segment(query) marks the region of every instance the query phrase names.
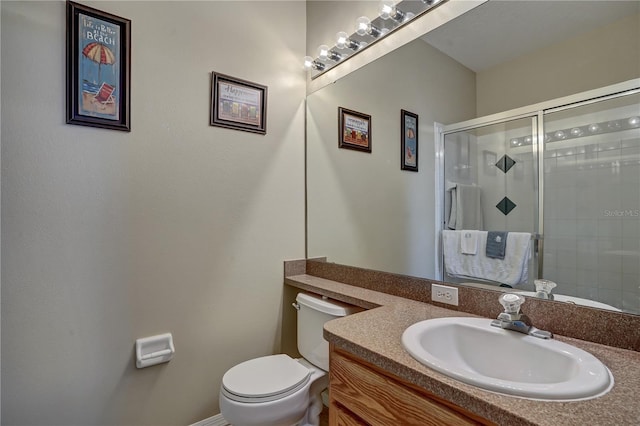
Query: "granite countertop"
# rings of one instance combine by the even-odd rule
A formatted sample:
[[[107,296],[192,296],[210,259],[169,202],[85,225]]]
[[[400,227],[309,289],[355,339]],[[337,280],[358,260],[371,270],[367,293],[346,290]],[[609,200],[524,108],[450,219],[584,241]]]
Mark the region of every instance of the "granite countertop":
[[[330,321],[325,324],[324,336],[329,342],[403,379],[482,417],[501,425],[617,425],[640,425],[640,405],[637,399],[637,393],[640,388],[640,353],[556,335],[555,338],[590,352],[604,363],[614,375],[615,385],[609,393],[599,398],[577,402],[547,402],[530,400],[493,393],[455,380],[423,365],[410,356],[401,345],[401,336],[407,327],[422,320],[444,317],[476,316],[465,312],[455,311],[416,301],[308,275],[296,275],[285,278],[285,284],[359,306],[368,310],[350,316]]]

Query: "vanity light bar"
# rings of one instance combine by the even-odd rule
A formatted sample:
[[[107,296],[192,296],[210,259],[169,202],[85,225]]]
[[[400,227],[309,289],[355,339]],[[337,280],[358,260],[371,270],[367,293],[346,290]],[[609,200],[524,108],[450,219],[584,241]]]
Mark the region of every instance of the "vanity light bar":
[[[549,143],[573,139],[581,137],[599,134],[603,134],[632,129],[640,128],[640,116],[633,116],[631,117],[579,126],[559,130],[545,134],[545,142]],[[510,147],[516,147],[532,145],[533,141],[533,137],[530,135],[527,136],[514,138],[510,139]]]
[[[356,28],[354,33],[350,35],[343,31],[337,33],[337,40],[335,46],[331,47],[324,45],[319,46],[316,58],[308,56],[304,58],[304,68],[313,73],[311,78],[315,78],[376,42],[382,39],[387,35],[447,0],[422,0],[418,2],[411,0],[403,0],[398,3],[394,0],[381,0],[379,10],[379,16],[372,20],[365,16],[359,17],[356,21]]]

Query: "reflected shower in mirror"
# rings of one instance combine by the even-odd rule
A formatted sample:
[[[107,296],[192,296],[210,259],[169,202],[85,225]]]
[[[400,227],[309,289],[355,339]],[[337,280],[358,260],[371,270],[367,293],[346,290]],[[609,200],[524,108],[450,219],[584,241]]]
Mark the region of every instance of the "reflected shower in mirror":
[[[640,2],[546,2],[528,1],[508,2],[492,0],[424,36],[394,51],[307,97],[307,249],[309,258],[326,256],[330,261],[353,266],[434,279],[442,273],[439,236],[445,212],[436,212],[439,183],[437,179],[434,122],[449,124],[607,86],[640,77]],[[637,314],[638,293],[628,290],[640,284],[632,269],[640,237],[631,233],[640,218],[605,222],[614,216],[589,218],[559,216],[574,208],[561,205],[558,200],[584,201],[585,197],[576,198],[579,191],[592,189],[568,177],[571,173],[551,177],[543,186],[546,203],[557,207],[541,222],[550,239],[545,240],[546,249],[537,264],[531,263],[528,270],[558,283],[555,294],[598,301]],[[527,215],[536,216],[535,181],[529,180],[536,157],[526,139],[533,134],[529,120],[519,134],[504,132],[499,148],[483,145],[460,145],[459,183],[465,184],[465,174],[481,173],[486,203],[495,210],[498,203],[493,185],[498,184],[501,171],[491,168],[509,151],[515,156],[505,196],[518,206],[499,224],[488,214],[484,228],[538,233],[540,226],[537,216],[531,225],[515,224]],[[354,110],[371,116],[372,149],[370,153],[338,149],[338,107]],[[419,172],[402,171],[400,163],[400,110],[409,111],[419,116]],[[616,181],[603,181],[604,195],[619,181],[617,200],[610,200],[611,212],[624,211],[638,196],[638,190],[627,195],[622,163],[633,160],[633,147],[620,144],[608,170],[621,172]],[[577,165],[601,167],[581,153],[565,154],[549,144],[543,164],[560,173],[569,161]],[[597,269],[598,283],[587,290],[585,279],[596,276],[583,267],[595,244],[607,252],[589,267]],[[555,132],[588,127],[591,122],[566,123],[548,114],[546,126]],[[611,230],[609,237],[579,234],[589,225],[583,220]],[[464,169],[465,157],[477,160],[476,169]],[[532,274],[520,291],[533,291]],[[575,229],[575,236],[570,242],[565,234]],[[477,138],[487,130],[476,130]],[[627,122],[635,115],[626,113]],[[607,122],[605,117],[594,124]],[[446,277],[447,281],[463,281]]]
[[[638,90],[616,93],[621,85],[617,85],[606,98],[539,111],[530,117],[518,119],[460,131],[444,129],[444,163],[445,191],[443,245],[444,280],[485,287],[487,282],[514,288],[516,292],[531,296],[541,291],[541,297],[611,310],[640,313],[640,160],[640,96]],[[492,234],[483,230],[510,231],[494,233],[504,243],[498,260]],[[538,277],[553,281],[552,288],[542,289],[535,285]],[[535,144],[537,129],[541,129],[541,146]],[[544,118],[540,128],[536,122],[539,114]],[[639,87],[637,79],[630,87]]]

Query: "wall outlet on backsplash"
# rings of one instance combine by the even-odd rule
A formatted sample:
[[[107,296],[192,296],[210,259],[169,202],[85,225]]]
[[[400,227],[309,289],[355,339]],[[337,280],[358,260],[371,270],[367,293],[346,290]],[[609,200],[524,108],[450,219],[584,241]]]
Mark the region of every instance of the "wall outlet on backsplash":
[[[431,300],[442,303],[458,306],[458,288],[436,284],[432,284],[431,291]]]

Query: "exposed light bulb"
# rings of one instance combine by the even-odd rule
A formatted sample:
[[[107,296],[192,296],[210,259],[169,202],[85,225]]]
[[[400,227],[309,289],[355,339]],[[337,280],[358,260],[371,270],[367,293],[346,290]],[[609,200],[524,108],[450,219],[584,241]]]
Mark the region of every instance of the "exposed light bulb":
[[[317,50],[317,54],[319,59],[322,60],[326,60],[328,56],[329,52],[329,47],[326,45],[320,45]]]
[[[516,138],[514,138],[510,140],[510,143],[512,147],[514,147],[518,146],[519,142],[520,141]]]
[[[629,118],[628,123],[630,126],[635,127],[639,126],[640,124],[640,117],[636,116],[637,117],[633,117]]]
[[[386,20],[390,18],[397,22],[403,22],[405,15],[405,13],[400,10],[396,8],[395,1],[393,0],[381,0],[379,8],[379,15],[381,19]]]
[[[310,56],[305,56],[303,60],[303,63],[304,69],[309,70],[314,69],[319,71],[323,71],[325,68],[325,64],[322,63],[316,60]]]
[[[583,133],[583,132],[580,128],[576,127],[570,130],[571,135],[574,137],[578,137],[582,135]]]
[[[554,132],[554,134],[555,138],[560,139],[564,139],[566,138],[566,134],[561,130]]]
[[[371,24],[370,19],[365,16],[360,16],[356,21],[356,34],[363,36],[368,34],[373,37],[378,37],[380,34],[380,30]]]
[[[396,10],[395,3],[393,0],[383,0],[380,2],[379,9],[379,15],[383,20],[387,20],[388,19],[396,14]]]
[[[592,133],[596,133],[596,132],[600,131],[600,127],[599,125],[594,123],[595,124],[590,124],[588,127],[588,131]]]
[[[352,50],[357,50],[361,47],[362,43],[355,40],[351,40],[346,32],[338,32],[336,35],[336,47],[339,49],[343,49],[347,47]]]
[[[344,32],[338,32],[336,35],[336,47],[340,49],[344,49],[346,46],[347,42],[349,39],[348,33]]]
[[[361,36],[367,35],[370,29],[371,25],[370,19],[365,16],[360,16],[356,21],[356,33]]]
[[[305,56],[303,60],[304,61],[304,65],[303,65],[305,69],[310,70],[313,66],[314,59],[310,56]]]
[[[532,138],[531,136],[527,136],[524,138],[524,142],[527,146],[528,145],[532,144]]]

